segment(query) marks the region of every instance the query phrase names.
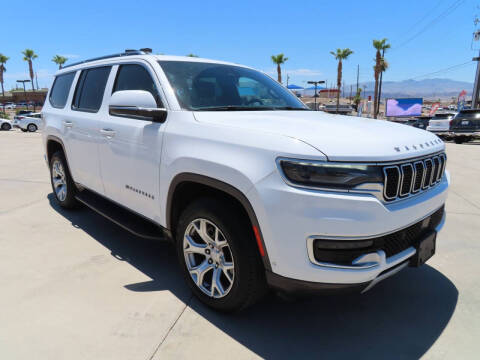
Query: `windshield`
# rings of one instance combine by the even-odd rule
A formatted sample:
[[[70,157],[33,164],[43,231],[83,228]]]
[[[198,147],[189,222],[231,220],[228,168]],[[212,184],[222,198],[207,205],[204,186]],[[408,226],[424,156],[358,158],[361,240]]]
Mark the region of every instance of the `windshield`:
[[[464,112],[462,111],[457,114],[456,118],[469,119],[475,119],[480,118],[480,111],[468,111]]]
[[[308,110],[303,103],[289,91],[272,79],[258,71],[242,67],[212,63],[180,61],[158,61],[169,81],[182,108],[195,111],[219,111],[298,110]]]

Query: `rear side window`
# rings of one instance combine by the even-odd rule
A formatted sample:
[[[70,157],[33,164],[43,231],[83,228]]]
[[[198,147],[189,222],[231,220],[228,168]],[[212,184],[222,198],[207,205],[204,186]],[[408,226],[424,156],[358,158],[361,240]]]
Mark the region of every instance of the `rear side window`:
[[[69,93],[75,74],[75,72],[71,72],[66,74],[60,75],[55,78],[49,98],[50,103],[53,107],[58,108],[64,108],[66,104]]]
[[[117,91],[128,90],[142,90],[150,92],[153,95],[157,102],[157,104],[160,104],[157,88],[151,76],[147,70],[143,66],[136,64],[126,64],[120,66],[118,70],[116,79],[112,93]]]
[[[101,106],[106,85],[111,68],[110,66],[106,67],[100,67],[83,70],[78,81],[72,106],[72,109],[82,111],[93,112],[97,112]]]

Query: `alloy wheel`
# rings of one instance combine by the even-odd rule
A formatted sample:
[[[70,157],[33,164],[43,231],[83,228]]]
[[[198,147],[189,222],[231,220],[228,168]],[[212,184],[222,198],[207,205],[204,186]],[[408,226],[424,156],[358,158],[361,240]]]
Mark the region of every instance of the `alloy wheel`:
[[[215,298],[221,298],[227,295],[231,289],[234,282],[234,259],[229,245],[223,233],[215,224],[208,220],[204,219],[195,219],[187,226],[183,240],[183,252],[187,269],[193,281],[200,290],[208,296]]]
[[[65,200],[67,193],[67,186],[65,172],[63,165],[59,160],[55,160],[52,165],[51,173],[53,186],[58,200],[63,202]]]

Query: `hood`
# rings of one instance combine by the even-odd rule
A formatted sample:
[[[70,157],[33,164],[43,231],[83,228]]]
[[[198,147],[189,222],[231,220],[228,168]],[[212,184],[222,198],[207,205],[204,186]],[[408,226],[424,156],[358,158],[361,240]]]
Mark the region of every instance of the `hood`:
[[[327,156],[330,161],[392,161],[417,157],[430,154],[444,149],[444,144],[435,134],[409,126],[388,121],[349,116],[335,115],[314,111],[213,111],[211,112],[195,112],[194,117],[201,122],[260,132],[280,135],[297,139],[309,144]]]

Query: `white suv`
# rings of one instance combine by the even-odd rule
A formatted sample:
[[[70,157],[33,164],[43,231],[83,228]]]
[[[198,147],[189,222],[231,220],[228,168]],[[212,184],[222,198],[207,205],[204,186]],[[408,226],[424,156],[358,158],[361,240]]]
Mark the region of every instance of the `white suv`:
[[[185,278],[195,295],[207,305],[222,311],[239,310],[255,302],[268,288],[295,293],[349,289],[366,291],[379,281],[408,266],[419,266],[434,254],[436,234],[445,221],[444,207],[449,183],[444,144],[437,136],[425,131],[385,121],[328,114],[310,110],[284,87],[263,73],[245,66],[197,58],[153,55],[144,51],[128,51],[120,54],[85,61],[59,70],[42,111],[45,123],[43,137],[54,193],[61,206],[69,208],[81,202],[138,236],[173,241]]]

